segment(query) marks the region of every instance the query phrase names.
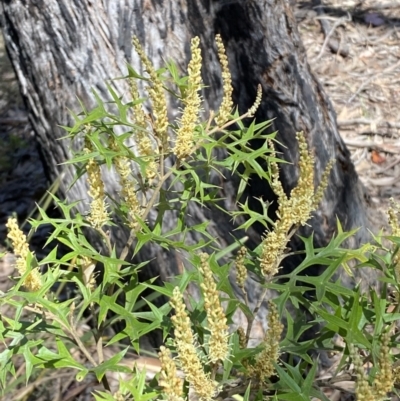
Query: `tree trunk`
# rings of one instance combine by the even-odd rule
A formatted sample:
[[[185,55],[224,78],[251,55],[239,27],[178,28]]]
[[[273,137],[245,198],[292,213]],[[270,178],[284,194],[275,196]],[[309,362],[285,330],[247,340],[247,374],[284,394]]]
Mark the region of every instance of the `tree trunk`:
[[[279,131],[278,140],[284,145],[280,150],[286,160],[294,163],[282,165],[281,175],[285,190],[289,191],[296,183],[298,175],[298,150],[294,135],[299,131],[304,131],[310,146],[315,150],[317,182],[329,160],[336,159],[326,195],[309,228],[303,228],[299,234],[308,235],[314,230],[316,246],[321,246],[330,239],[336,228],[336,218],[340,219],[345,229],[361,227],[356,241],[365,239],[367,225],[365,195],[350,159],[350,155],[338,133],[334,110],[320,84],[311,72],[291,8],[286,0],[179,0],[175,1],[137,0],[1,0],[1,19],[7,49],[18,77],[31,122],[44,153],[51,180],[63,172],[62,193],[66,192],[74,172],[59,165],[71,156],[67,141],[58,141],[65,133],[59,126],[73,124],[68,110],[79,111],[78,98],[88,108],[94,106],[92,87],[103,97],[107,97],[106,80],[126,75],[126,61],[140,71],[139,60],[132,48],[131,40],[133,35],[137,36],[156,67],[163,65],[164,60],[174,59],[184,72],[189,59],[189,43],[193,36],[200,36],[203,60],[203,79],[207,87],[204,94],[207,108],[216,110],[221,99],[221,77],[214,39],[217,33],[221,34],[227,50],[234,87],[234,100],[241,111],[246,111],[254,102],[257,85],[261,83],[263,90],[263,100],[255,119],[259,120],[274,119],[271,131]],[[192,219],[196,222],[211,220],[211,231],[219,238],[222,248],[230,241],[233,225],[222,213],[193,208]],[[156,256],[156,265],[164,278],[179,271],[179,255],[172,257],[164,252],[152,249],[144,258]],[[251,201],[256,197],[273,200],[274,196],[266,183],[254,178],[246,191]],[[66,194],[70,200],[87,199],[86,183],[82,179]],[[227,181],[223,185],[228,209],[235,194],[235,183]],[[129,93],[126,81],[119,80],[111,82],[120,94]],[[262,229],[258,226],[251,234],[252,245],[259,244]],[[106,185],[111,193],[117,191],[110,176]]]

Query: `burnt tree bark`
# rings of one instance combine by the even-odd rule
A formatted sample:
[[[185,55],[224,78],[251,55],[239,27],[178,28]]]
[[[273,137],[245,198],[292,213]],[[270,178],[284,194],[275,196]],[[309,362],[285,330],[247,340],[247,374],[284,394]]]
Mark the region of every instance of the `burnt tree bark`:
[[[139,60],[132,48],[131,39],[133,35],[138,36],[149,57],[158,68],[164,60],[173,59],[184,72],[189,58],[189,43],[193,36],[200,35],[203,52],[203,80],[208,87],[204,94],[207,108],[217,109],[221,96],[220,68],[217,59],[214,35],[220,33],[226,46],[235,89],[234,100],[243,112],[254,102],[257,84],[261,83],[263,90],[262,104],[256,116],[257,120],[274,119],[271,129],[279,132],[278,139],[284,146],[281,150],[285,159],[294,163],[282,166],[281,174],[285,189],[289,190],[295,185],[298,175],[298,150],[294,133],[303,130],[311,147],[315,149],[317,178],[318,182],[326,163],[333,157],[336,161],[326,195],[309,228],[304,228],[300,234],[307,235],[314,231],[316,245],[321,246],[330,239],[336,228],[336,217],[340,219],[345,229],[361,227],[356,242],[365,238],[368,225],[365,194],[350,159],[350,154],[339,135],[334,110],[316,77],[311,72],[291,8],[287,0],[180,0],[174,1],[140,0],[1,0],[1,20],[6,46],[19,80],[22,93],[29,111],[29,117],[45,156],[50,177],[54,180],[61,172],[59,164],[65,161],[70,155],[67,142],[57,140],[65,134],[59,126],[72,124],[68,109],[79,111],[78,98],[89,108],[95,104],[90,90],[94,88],[102,96],[107,97],[105,80],[126,75],[126,61],[140,71]],[[194,221],[211,220],[211,231],[220,238],[221,247],[231,240],[226,232],[232,232],[232,223],[215,211],[194,209],[191,216]],[[164,278],[178,270],[178,259],[152,249],[146,257],[157,257],[156,265]],[[270,200],[274,197],[267,184],[254,179],[247,189],[247,197]],[[81,181],[66,194],[72,200],[87,198],[85,182]],[[223,185],[228,202],[234,197],[235,183],[227,180]],[[120,93],[128,93],[127,83],[121,80],[111,82]],[[64,194],[72,176],[72,170],[66,170],[61,190]],[[262,230],[256,227],[250,240],[258,245]],[[108,190],[115,193],[112,176],[108,178]],[[121,242],[125,242],[123,233],[119,232]]]

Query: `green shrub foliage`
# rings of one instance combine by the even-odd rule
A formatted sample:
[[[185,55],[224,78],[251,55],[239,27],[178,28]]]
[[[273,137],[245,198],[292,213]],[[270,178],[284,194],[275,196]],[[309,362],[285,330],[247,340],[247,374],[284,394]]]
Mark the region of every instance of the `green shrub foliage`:
[[[96,95],[97,108],[75,115],[74,127],[66,127],[69,139],[84,144],[68,163],[75,165],[78,179],[84,176],[88,183],[90,203],[86,214],[79,214],[76,203],[69,204],[51,195],[63,217],[53,219],[40,207],[40,219],[30,221],[33,229],[48,223],[54,228],[46,244],[61,243],[70,250],[59,258],[55,246],[43,260],[37,260],[14,217],[8,221],[9,238],[16,256],[16,275],[13,287],[1,296],[0,338],[3,344],[0,355],[0,382],[4,393],[10,393],[54,370],[75,371],[76,382],[95,376],[100,386],[93,393],[96,400],[187,400],[195,396],[202,400],[233,398],[242,399],[327,400],[326,389],[340,389],[340,382],[354,381],[358,399],[383,399],[395,388],[397,355],[390,354],[397,337],[396,321],[399,317],[399,236],[396,205],[389,212],[394,236],[384,243],[382,235],[357,250],[347,250],[343,245],[355,232],[343,232],[339,221],[336,234],[325,248],[314,249],[313,238],[304,238],[303,260],[289,275],[277,275],[285,258],[293,253],[286,247],[299,226],[307,224],[322,198],[333,163],[329,163],[318,188],[314,188],[314,158],[302,132],[297,135],[300,152],[298,185],[287,196],[279,180],[279,161],[274,149],[274,134],[265,134],[269,121],[247,123],[261,103],[262,93],[259,87],[253,107],[241,116],[233,107],[231,78],[222,40],[217,36],[216,41],[221,65],[224,95],[219,110],[206,116],[202,111],[201,55],[198,37],[191,41],[192,56],[186,77],[181,77],[173,61],[156,71],[135,38],[134,45],[143,65],[144,77],[129,66],[127,77],[131,89],[128,101],[108,86],[111,101],[105,102]],[[265,233],[256,249],[248,249],[245,238],[240,238],[227,249],[210,252],[215,240],[208,230],[207,220],[195,226],[186,225],[186,214],[193,202],[204,207],[220,207],[221,191],[210,179],[211,173],[226,174],[238,176],[237,209],[222,211],[241,222],[238,227],[246,231],[256,222],[265,225]],[[136,264],[127,256],[132,249],[135,256],[143,246],[153,244],[181,252],[185,259],[182,274],[161,285],[152,280],[140,281],[138,273],[147,263]],[[240,202],[251,175],[256,175],[270,183],[278,198],[277,220],[270,221],[265,203],[261,214],[249,209],[247,200]],[[139,342],[155,330],[161,330],[166,344],[153,357],[161,362],[153,380],[146,369],[126,364],[135,355],[143,355]],[[343,287],[337,276],[365,268],[380,270],[380,287],[366,293]],[[131,232],[123,250],[116,247],[109,232],[115,214]],[[269,293],[267,329],[258,342],[253,340],[254,326],[261,306]],[[119,199],[108,198],[101,176],[107,168],[117,174],[120,186]],[[175,121],[168,121],[168,99],[172,96],[181,102],[181,114]],[[336,365],[322,377],[318,355],[336,355]],[[94,229],[102,239],[104,250],[98,252],[84,234]],[[73,298],[60,302],[58,294],[66,284],[75,286],[76,292]],[[246,290],[250,285],[262,288],[258,301],[250,305]],[[169,212],[177,211],[176,227],[168,231],[162,224]],[[302,273],[313,264],[326,267],[320,275],[310,277]],[[202,236],[197,244],[187,243],[186,236],[192,229]],[[117,321],[123,321],[126,327],[116,334],[111,327]],[[101,263],[105,268],[101,280],[96,280],[96,266]],[[237,327],[237,314],[243,315],[247,323]],[[251,149],[250,142],[255,139],[262,144],[257,150]],[[215,149],[224,149],[224,158],[215,158]],[[196,300],[188,290],[188,286],[197,286]],[[310,329],[315,333],[312,338],[302,335]],[[111,384],[111,377],[120,377],[116,386]],[[239,290],[235,291],[230,280],[233,276]],[[170,300],[160,306],[160,295]],[[311,321],[304,320],[304,310],[308,311]],[[146,93],[138,92],[142,80]],[[149,212],[157,217],[149,223]]]

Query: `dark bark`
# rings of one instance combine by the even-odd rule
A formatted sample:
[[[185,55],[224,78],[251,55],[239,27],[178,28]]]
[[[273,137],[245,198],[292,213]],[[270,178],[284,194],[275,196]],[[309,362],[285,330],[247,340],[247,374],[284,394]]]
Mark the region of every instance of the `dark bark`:
[[[138,36],[149,57],[157,67],[163,64],[163,60],[174,59],[183,72],[188,61],[190,37],[201,36],[204,62],[203,79],[208,88],[204,95],[208,109],[217,109],[221,96],[220,68],[217,59],[214,35],[220,33],[226,45],[235,88],[234,99],[241,111],[246,111],[255,99],[257,85],[261,83],[263,90],[263,101],[256,116],[257,120],[275,119],[270,130],[279,132],[278,139],[284,146],[281,150],[285,159],[294,163],[283,165],[281,174],[285,189],[289,191],[296,183],[298,175],[298,150],[294,133],[304,131],[311,147],[315,150],[317,182],[329,159],[336,159],[326,195],[309,228],[301,229],[302,236],[314,230],[316,246],[323,245],[330,239],[336,228],[336,218],[340,219],[345,229],[364,227],[358,232],[357,242],[365,238],[368,224],[365,207],[365,195],[350,159],[350,154],[339,135],[334,110],[320,84],[310,70],[291,8],[286,0],[187,0],[173,1],[151,0],[92,0],[2,0],[1,5],[2,25],[7,49],[19,79],[22,93],[29,111],[29,116],[45,155],[49,170],[49,176],[53,179],[64,171],[62,190],[64,194],[73,174],[71,170],[64,170],[58,165],[70,157],[67,141],[57,141],[65,132],[58,126],[72,124],[68,109],[79,111],[78,98],[89,108],[95,104],[90,90],[94,88],[101,96],[107,97],[105,81],[115,77],[126,75],[126,61],[140,71],[138,58],[132,49],[131,40],[133,35]],[[193,222],[211,220],[211,230],[220,240],[221,248],[231,241],[232,224],[225,216],[214,210],[209,212],[193,208],[192,213]],[[154,256],[164,278],[177,272],[180,255],[171,256],[153,248],[144,258]],[[247,196],[273,200],[274,196],[266,183],[254,178],[247,190]],[[85,183],[82,179],[67,194],[70,200],[87,198]],[[229,208],[235,193],[235,183],[227,181],[223,185]],[[128,93],[127,83],[121,80],[112,82],[120,93]],[[258,244],[263,230],[258,227],[251,233],[252,244]],[[111,176],[107,184],[110,192],[116,192]],[[124,234],[118,231],[121,243],[125,243]]]

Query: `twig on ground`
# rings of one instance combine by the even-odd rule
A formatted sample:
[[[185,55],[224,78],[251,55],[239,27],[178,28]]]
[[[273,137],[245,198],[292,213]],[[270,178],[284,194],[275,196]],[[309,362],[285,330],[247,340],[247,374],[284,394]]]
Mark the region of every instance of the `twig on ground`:
[[[372,141],[362,141],[354,139],[345,139],[344,141],[347,146],[352,147],[364,148],[368,148],[388,153],[399,154],[400,152],[400,142],[398,141],[390,143],[385,143],[379,144]]]
[[[396,158],[395,160],[383,168],[379,170],[376,171],[377,174],[381,174],[391,169],[396,166],[396,165],[400,163],[400,158]]]
[[[363,82],[355,93],[348,99],[347,103],[351,103],[360,92],[365,89],[365,88],[369,83],[377,78],[382,75],[390,72],[394,70],[399,67],[400,67],[400,61],[397,62],[397,63],[386,68],[382,71],[377,73],[376,72]]]
[[[323,56],[325,49],[328,44],[331,51],[344,57],[348,56],[349,52],[348,49],[341,47],[341,41],[335,40],[337,39],[332,40],[331,38],[337,27],[346,22],[351,21],[351,16],[349,13],[347,17],[343,17],[335,21],[334,25],[332,26],[327,35],[324,29],[323,30],[325,35],[325,39],[323,44],[318,55],[314,61],[317,61]],[[324,16],[318,16],[316,19],[320,20],[322,26],[322,21],[325,20],[332,19]]]
[[[337,123],[340,128],[355,125],[373,125],[381,127],[394,128],[400,128],[400,122],[379,121],[375,121],[367,119],[359,118],[360,119],[344,120],[340,121],[340,119]]]
[[[332,17],[326,16],[324,12],[324,7],[321,0],[313,0],[313,7],[316,11],[318,15],[317,19],[319,20],[321,27],[323,33],[325,37],[325,40],[320,52],[315,61],[319,60],[322,55],[324,51],[326,46],[328,45],[330,50],[335,54],[339,54],[343,57],[347,57],[349,54],[349,50],[347,46],[342,46],[341,41],[331,37],[332,36],[336,28],[341,24],[347,21],[351,21],[351,15],[349,14],[345,17],[343,17],[338,20]],[[333,20],[337,20],[332,28],[331,28],[328,20]]]
[[[374,178],[368,177],[367,176],[366,181],[370,186],[371,184],[378,187],[384,187],[391,186],[395,185],[398,181],[398,177],[386,177]]]

